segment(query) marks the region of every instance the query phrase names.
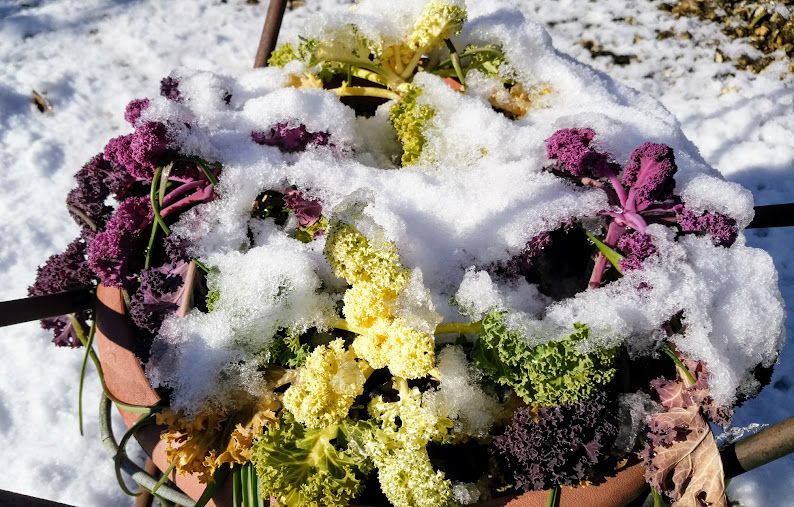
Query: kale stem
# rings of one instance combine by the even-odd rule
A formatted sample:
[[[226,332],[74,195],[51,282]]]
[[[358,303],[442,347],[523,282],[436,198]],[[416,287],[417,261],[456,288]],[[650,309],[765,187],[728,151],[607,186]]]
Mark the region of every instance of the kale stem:
[[[470,323],[464,322],[452,322],[439,324],[436,328],[434,334],[449,334],[453,333],[466,334],[475,334],[480,332],[481,326],[481,321],[480,321]]]
[[[158,191],[158,203],[161,208],[163,204],[164,196],[168,186],[170,173],[173,167],[173,162],[164,168],[161,174],[161,180]]]
[[[600,287],[605,269],[607,265],[608,259],[599,251],[589,283],[589,288],[596,288]],[[618,241],[625,231],[625,227],[617,224],[614,220],[610,222],[604,244],[611,248],[615,247]]]
[[[450,53],[450,57],[453,67],[458,78],[461,84],[461,91],[465,90],[465,81],[462,69],[460,63],[460,59],[457,51],[455,47],[449,38],[443,40],[444,41]]]
[[[405,69],[400,76],[402,79],[406,79],[411,76],[414,72],[419,63],[424,52],[422,48],[415,52],[412,58],[409,62]]]
[[[174,463],[170,463],[168,468],[164,471],[162,475],[155,485],[152,488],[150,493],[155,494],[159,489],[166,481],[175,468],[176,464]]]
[[[461,60],[468,57],[481,53],[488,53],[492,54],[499,55],[499,52],[495,50],[487,48],[474,48],[470,49],[464,49],[464,51],[460,53],[459,57]],[[437,69],[452,64],[452,58],[448,58],[438,63],[435,67]]]
[[[83,211],[79,209],[74,206],[68,205],[68,210],[79,218],[93,231],[97,231],[98,229],[96,223],[87,216]]]
[[[94,322],[93,320],[87,340],[84,344],[85,349],[86,349],[81,366],[78,391],[78,418],[80,435],[84,437],[83,424],[83,394],[84,382],[87,369],[87,364],[89,357],[89,350],[92,349],[96,326],[95,320]]]
[[[392,100],[398,100],[401,98],[399,94],[393,91],[387,89],[371,87],[350,87],[342,85],[343,86],[329,90],[337,94],[339,96],[365,96],[389,99]]]
[[[439,324],[435,329],[434,334],[449,334],[453,333],[470,334],[479,333],[481,328],[481,321],[475,322],[452,322]],[[352,326],[345,319],[337,319],[329,324],[331,328],[355,333],[356,334],[362,334],[363,330],[358,329]]]
[[[150,189],[150,199],[155,222],[162,228],[166,235],[170,235],[170,230],[163,219],[160,214],[160,208],[158,196],[159,184],[163,169],[162,167],[158,167],[154,173]]]
[[[655,488],[651,487],[651,493],[653,501],[653,507],[661,507],[663,506],[662,499],[660,494]]]
[[[125,411],[132,412],[149,414],[157,410],[159,407],[146,407],[127,404],[119,400],[108,391],[104,378],[100,360],[93,349],[93,342],[89,343],[82,329],[81,325],[73,313],[67,316],[76,332],[77,337],[86,348],[87,353],[89,356],[97,371],[102,388],[105,396]]]
[[[218,187],[219,181],[215,175],[209,170],[208,164],[204,161],[196,157],[193,160],[202,170],[205,176],[210,182],[214,187]]]
[[[157,224],[153,222],[151,230],[150,237],[146,251],[144,268],[147,269],[151,266],[151,258],[154,246],[155,239],[157,234],[158,228]]]
[[[560,504],[561,489],[558,484],[551,489],[549,491],[547,503],[547,507],[558,507]]]
[[[210,269],[197,258],[196,259],[195,257],[191,259],[196,265],[198,267],[204,271],[205,273],[209,273]]]
[[[666,345],[662,346],[662,351],[672,359],[678,368],[682,371],[691,386],[696,383],[696,379],[673,350]]]

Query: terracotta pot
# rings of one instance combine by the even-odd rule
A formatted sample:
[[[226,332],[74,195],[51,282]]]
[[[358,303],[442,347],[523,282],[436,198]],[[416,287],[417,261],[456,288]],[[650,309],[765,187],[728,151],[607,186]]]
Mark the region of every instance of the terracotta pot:
[[[120,290],[99,285],[97,292],[96,318],[97,324],[96,337],[106,385],[111,394],[123,402],[136,405],[153,405],[160,401],[160,397],[151,387],[145,375],[140,361],[134,353],[135,329],[125,313],[124,301]],[[622,469],[600,485],[574,488],[563,487],[560,506],[571,507],[618,507],[626,505],[638,497],[645,489],[642,465],[636,464]],[[161,471],[168,468],[164,443],[159,439],[163,427],[147,426],[136,432],[136,439]],[[507,506],[512,507],[543,507],[547,505],[548,494],[544,491],[527,493],[517,497],[496,499],[477,504],[481,507]],[[197,499],[203,492],[205,487],[195,475],[184,475],[173,473],[170,479],[190,497]],[[227,480],[218,490],[209,505],[221,507],[231,506],[231,481]],[[138,415],[119,410],[128,428],[138,419]]]

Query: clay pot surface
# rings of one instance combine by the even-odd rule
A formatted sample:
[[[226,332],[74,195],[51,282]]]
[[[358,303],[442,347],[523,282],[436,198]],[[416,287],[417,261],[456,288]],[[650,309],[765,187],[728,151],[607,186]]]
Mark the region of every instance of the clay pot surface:
[[[106,384],[111,394],[126,404],[150,406],[158,403],[162,399],[151,386],[144,373],[140,359],[134,354],[135,328],[126,314],[124,301],[120,290],[100,285],[97,289],[96,318],[97,323],[96,338]],[[634,500],[645,490],[644,471],[642,465],[638,463],[620,470],[597,486],[562,487],[560,507],[622,507]],[[163,426],[147,426],[136,432],[136,439],[162,472],[168,468],[164,443],[159,439]],[[547,506],[548,494],[545,490],[526,493],[517,497],[495,499],[477,504],[478,507],[543,507]],[[196,499],[200,497],[206,485],[200,483],[196,475],[185,475],[172,472],[171,480],[190,497]],[[220,507],[231,507],[231,480],[226,480],[208,505]],[[135,423],[139,415],[118,409],[128,427]]]

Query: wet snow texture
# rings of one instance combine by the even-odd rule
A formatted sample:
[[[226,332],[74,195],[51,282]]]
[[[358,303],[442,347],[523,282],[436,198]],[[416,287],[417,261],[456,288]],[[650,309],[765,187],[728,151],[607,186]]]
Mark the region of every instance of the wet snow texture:
[[[0,192],[1,267],[5,275],[0,300],[23,296],[38,264],[65,245],[77,233],[62,203],[74,172],[112,137],[126,131],[122,113],[129,98],[157,95],[159,79],[175,67],[182,66],[235,74],[249,67],[266,6],[251,6],[240,0],[204,5],[188,0],[127,2],[61,0],[52,2],[29,2],[22,6],[0,6],[0,158],[4,179]],[[484,11],[519,3],[528,17],[549,23],[555,46],[633,87],[657,97],[678,118],[686,135],[700,148],[702,156],[729,179],[750,187],[758,204],[794,201],[794,143],[788,134],[794,129],[791,89],[794,79],[776,64],[757,77],[714,62],[715,40],[725,53],[744,51],[739,42],[729,42],[716,27],[691,19],[676,20],[656,10],[653,2],[612,2],[562,2],[551,9],[547,1],[515,2],[482,2]],[[6,456],[13,456],[0,480],[0,488],[82,505],[110,505],[127,502],[115,485],[111,463],[98,442],[95,408],[100,388],[93,374],[86,388],[86,439],[78,436],[76,420],[76,399],[80,352],[52,348],[45,333],[33,323],[0,330],[0,348],[4,360],[0,369],[0,443]],[[794,354],[785,348],[771,386],[738,411],[735,424],[772,423],[794,413],[790,388],[794,378]],[[794,458],[790,457],[733,481],[729,492],[744,505],[782,505],[794,472]],[[794,272],[787,257],[794,248],[794,230],[748,231],[747,244],[769,250],[775,262],[789,313],[794,299]],[[288,14],[283,27],[285,38],[303,30],[304,21],[326,2],[308,0],[308,6]],[[29,100],[30,89],[41,91],[53,104],[54,114],[41,114]],[[595,57],[577,41],[590,39],[623,58]],[[657,41],[656,34],[666,30],[679,35]],[[626,67],[614,63],[628,59]]]

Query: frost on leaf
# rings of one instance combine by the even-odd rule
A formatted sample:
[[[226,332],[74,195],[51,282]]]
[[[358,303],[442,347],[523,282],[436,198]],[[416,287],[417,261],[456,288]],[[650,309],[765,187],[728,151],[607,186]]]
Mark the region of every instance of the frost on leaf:
[[[677,381],[657,380],[653,383],[665,411],[650,416],[648,420],[649,429],[646,446],[642,452],[642,457],[646,467],[646,479],[649,484],[672,500],[675,507],[727,506],[722,463],[714,437],[706,420],[701,413],[701,407],[706,408],[698,398],[700,378],[704,371],[694,370],[698,382],[692,385],[679,369]],[[687,366],[698,366],[702,363],[687,361]]]

